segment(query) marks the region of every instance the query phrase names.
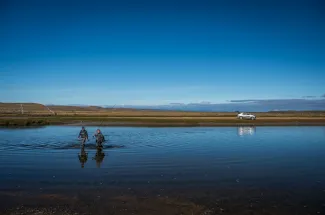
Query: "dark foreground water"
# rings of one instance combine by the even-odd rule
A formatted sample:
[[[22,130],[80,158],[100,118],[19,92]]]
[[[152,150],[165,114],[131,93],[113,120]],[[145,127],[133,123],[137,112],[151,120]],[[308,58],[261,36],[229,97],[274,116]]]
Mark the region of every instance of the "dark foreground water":
[[[30,211],[45,214],[44,209],[59,214],[69,213],[88,214],[325,214],[325,127],[229,127],[207,128],[148,128],[106,127],[101,128],[107,140],[103,151],[97,151],[92,136],[97,127],[87,127],[90,138],[84,150],[81,149],[77,137],[80,127],[62,126],[51,126],[42,128],[18,129],[0,129],[0,211],[15,214]]]

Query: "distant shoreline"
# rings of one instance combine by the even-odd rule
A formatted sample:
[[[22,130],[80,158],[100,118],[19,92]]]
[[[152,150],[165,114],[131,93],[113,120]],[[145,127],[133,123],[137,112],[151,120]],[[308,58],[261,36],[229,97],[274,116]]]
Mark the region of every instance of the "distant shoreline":
[[[304,126],[325,125],[325,111],[288,111],[266,112],[252,112],[258,118],[255,120],[243,120],[237,119],[237,112],[201,112],[179,111],[164,111],[136,109],[126,109],[120,108],[114,109],[95,107],[53,106],[45,106],[41,104],[20,104],[0,103],[1,110],[0,115],[0,127],[30,127],[52,125],[81,126],[108,126],[141,127],[206,127],[229,126]]]
[[[177,123],[170,124],[160,123],[137,123],[125,122],[121,123],[105,122],[101,123],[91,122],[82,123],[68,124],[63,124],[66,126],[93,126],[114,127],[230,127],[251,126],[325,126],[325,121],[323,122],[287,122],[265,123],[247,123],[249,122],[243,123],[199,123],[195,124]]]
[[[67,117],[63,116],[57,117],[50,116],[46,117],[31,116],[19,117],[2,116],[0,119],[0,127],[22,127],[45,126],[49,125],[80,126],[88,126],[133,127],[216,127],[239,126],[325,126],[325,117],[284,117],[280,116],[268,117],[259,117],[255,120],[240,120],[235,117],[179,117],[181,116],[173,117],[166,117],[162,116],[158,117],[122,117],[124,116],[116,117],[105,117],[83,116]]]

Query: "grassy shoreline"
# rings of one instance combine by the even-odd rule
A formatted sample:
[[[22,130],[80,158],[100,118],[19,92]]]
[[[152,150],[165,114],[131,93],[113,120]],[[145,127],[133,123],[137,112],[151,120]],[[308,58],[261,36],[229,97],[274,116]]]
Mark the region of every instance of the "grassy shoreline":
[[[248,125],[257,126],[275,126],[290,125],[294,126],[299,125],[325,125],[325,110],[321,111],[280,111],[258,112],[251,112],[257,116],[257,120],[240,120],[236,118],[237,112],[205,112],[187,111],[165,110],[136,109],[120,108],[106,108],[95,106],[90,106],[82,107],[74,106],[46,105],[34,103],[0,103],[0,127],[25,127],[55,125],[76,125],[99,126],[133,126],[154,127],[205,126],[243,126]]]
[[[149,117],[145,116],[133,117],[125,116],[127,117],[105,117],[83,116],[50,116],[46,117],[30,116],[12,117],[9,116],[5,117],[0,117],[0,127],[28,127],[35,126],[58,125],[63,125],[108,126],[132,126],[155,127],[173,127],[186,126],[190,127],[205,126],[258,126],[280,126],[285,125],[289,126],[304,125],[325,125],[325,117],[303,117],[299,116],[293,117],[258,117],[257,120],[241,120],[234,117],[174,117],[176,116],[170,117]]]

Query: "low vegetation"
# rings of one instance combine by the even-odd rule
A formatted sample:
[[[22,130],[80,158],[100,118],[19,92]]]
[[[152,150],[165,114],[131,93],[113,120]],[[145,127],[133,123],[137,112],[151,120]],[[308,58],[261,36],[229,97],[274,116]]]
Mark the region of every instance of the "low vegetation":
[[[258,125],[285,124],[307,124],[320,123],[325,124],[325,111],[294,111],[268,112],[252,113],[257,116],[257,120],[240,120],[236,118],[237,112],[196,112],[174,111],[145,110],[129,109],[118,108],[120,109],[105,108],[93,106],[87,107],[63,106],[46,106],[41,104],[31,103],[0,103],[0,126],[4,126],[8,127],[15,126],[36,126],[51,125],[74,124],[82,124],[123,125],[165,126],[188,126],[211,125],[237,125],[241,124]]]
[[[288,118],[280,117],[265,117],[254,120],[240,120],[233,117],[62,117],[53,116],[49,117],[31,117],[19,118],[15,117],[5,118],[0,118],[0,126],[10,127],[31,126],[56,125],[66,125],[70,124],[87,125],[101,125],[140,126],[200,126],[205,125],[209,126],[230,125],[276,125],[287,124],[291,125],[302,124],[308,125],[309,124],[325,124],[325,118],[321,117],[311,117],[307,118],[287,117]]]

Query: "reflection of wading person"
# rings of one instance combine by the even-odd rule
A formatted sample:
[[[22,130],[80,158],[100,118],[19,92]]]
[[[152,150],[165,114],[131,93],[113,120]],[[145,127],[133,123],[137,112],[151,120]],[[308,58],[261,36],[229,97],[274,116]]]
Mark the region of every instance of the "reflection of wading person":
[[[88,133],[83,126],[79,134],[78,138],[81,138],[81,143],[83,146],[88,139]]]
[[[97,148],[98,147],[102,147],[102,143],[105,141],[105,137],[104,136],[101,132],[100,129],[97,129],[97,130],[94,135],[94,137],[96,137]]]
[[[92,159],[96,160],[96,164],[98,168],[100,167],[101,163],[102,163],[105,156],[106,155],[102,152],[102,148],[101,147],[97,147],[97,151],[95,157]]]
[[[85,151],[84,146],[83,144],[81,150],[81,151],[79,155],[78,155],[80,163],[81,163],[81,167],[84,168],[84,166],[87,161],[88,157],[88,153]]]

